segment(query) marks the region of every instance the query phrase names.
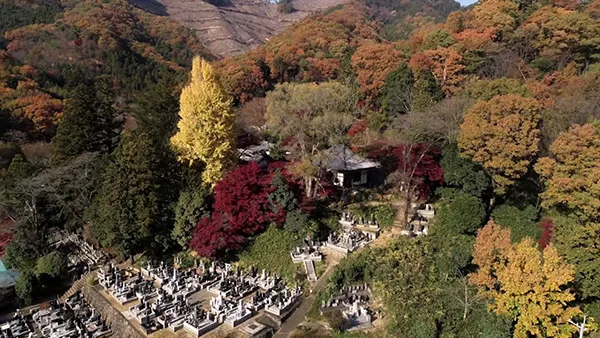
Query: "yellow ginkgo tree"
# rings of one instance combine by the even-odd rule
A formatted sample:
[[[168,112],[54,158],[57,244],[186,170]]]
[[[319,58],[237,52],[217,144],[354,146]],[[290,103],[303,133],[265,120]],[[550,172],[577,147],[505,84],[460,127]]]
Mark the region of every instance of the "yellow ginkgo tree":
[[[233,129],[235,116],[232,107],[232,100],[227,95],[220,84],[212,67],[209,63],[198,57],[194,57],[190,82],[182,91],[180,101],[180,120],[178,124],[178,131],[171,139],[171,143],[178,153],[180,161],[189,163],[191,165],[198,161],[202,161],[205,166],[202,176],[203,184],[213,187],[223,177],[225,173],[233,165],[234,136]]]

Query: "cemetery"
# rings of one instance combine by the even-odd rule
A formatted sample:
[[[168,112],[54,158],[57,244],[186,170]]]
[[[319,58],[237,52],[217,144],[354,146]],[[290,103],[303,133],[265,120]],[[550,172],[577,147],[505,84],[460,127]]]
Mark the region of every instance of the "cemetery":
[[[340,311],[346,321],[342,328],[349,331],[367,329],[372,327],[373,317],[369,308],[369,304],[371,297],[371,289],[365,284],[345,286],[340,290],[332,295],[327,301],[323,301],[320,306],[320,312],[322,315],[330,312]]]
[[[417,235],[415,236],[427,235],[429,228],[431,220],[435,217],[435,210],[432,204],[426,204],[422,205],[414,203],[410,206],[414,213],[409,221],[408,226],[403,232],[404,235]]]
[[[5,338],[30,338],[34,337],[55,338],[94,338],[109,337],[112,333],[111,329],[106,323],[95,308],[90,305],[84,298],[81,292],[77,292],[67,298],[66,302],[52,301],[33,310],[26,316],[20,310],[15,313],[12,319],[0,327],[0,337]]]
[[[33,332],[33,328],[31,324],[19,309],[13,316],[13,318],[0,326],[0,338],[9,338],[13,337],[17,338],[24,337],[29,337]]]
[[[292,258],[293,263],[302,263],[305,269],[306,274],[309,282],[315,282],[318,278],[315,267],[315,262],[322,261],[324,257],[320,251],[320,243],[316,242],[311,242],[303,247],[296,247],[296,249],[290,252],[291,260]]]
[[[349,212],[343,212],[339,222],[341,226],[339,232],[330,234],[325,244],[326,247],[346,255],[370,243],[380,235],[381,229],[374,217],[367,219],[364,217],[358,217]]]
[[[128,337],[147,336],[159,331],[172,333],[174,337],[181,335],[199,337],[216,330],[228,332],[235,330],[240,335],[250,337],[266,337],[274,332],[301,302],[303,292],[300,286],[289,287],[279,276],[270,274],[266,270],[258,271],[253,267],[243,270],[226,263],[195,261],[194,268],[180,269],[181,261],[175,260],[175,264],[171,265],[161,262],[153,263],[149,262],[138,268],[110,263],[97,269],[93,285],[84,288],[85,298],[79,290],[61,303],[57,301],[29,316],[17,312],[11,320],[0,327],[1,337],[40,337],[61,338],[118,336],[127,332]],[[330,234],[325,242],[306,241],[289,252],[292,263],[303,264],[309,282],[314,283],[318,278],[315,268],[315,262],[324,261],[323,248],[346,255],[374,241],[380,234],[381,228],[374,217],[357,216],[350,212],[343,212],[339,221],[339,231]],[[319,306],[321,314],[338,310],[346,321],[342,330],[364,330],[372,327],[373,315],[369,307],[372,293],[366,284],[341,287]],[[71,264],[101,265],[106,258],[78,237],[67,236],[60,240],[60,245],[77,246],[82,258],[70,259]],[[435,215],[432,205],[415,206],[410,230],[415,234],[426,234],[429,220]],[[88,303],[90,290],[98,297],[104,300],[98,311]],[[258,317],[272,319],[275,324],[257,322]],[[114,331],[114,325],[128,327]]]
[[[222,326],[229,330],[237,328],[259,314],[271,316],[278,322],[283,321],[295,308],[300,302],[303,293],[300,287],[288,288],[280,277],[268,274],[264,269],[260,274],[252,268],[248,272],[233,268],[231,264],[218,264],[214,261],[208,268],[202,263],[192,269],[186,270],[167,265],[162,262],[154,265],[149,263],[138,271],[127,271],[111,264],[99,270],[98,282],[102,295],[108,298],[117,306],[123,306],[123,315],[133,325],[147,335],[165,329],[174,333],[181,330],[198,337]]]
[[[86,242],[83,238],[76,234],[72,233],[63,237],[54,244],[57,247],[61,247],[65,249],[69,252],[68,259],[70,266],[83,265],[89,268],[92,268],[103,265],[108,259],[105,253],[100,250],[95,249],[93,246]]]

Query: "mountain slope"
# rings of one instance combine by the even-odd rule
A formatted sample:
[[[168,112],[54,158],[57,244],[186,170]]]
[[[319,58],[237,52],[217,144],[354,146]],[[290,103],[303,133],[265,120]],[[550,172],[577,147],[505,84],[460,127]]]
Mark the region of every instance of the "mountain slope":
[[[229,0],[221,1],[218,6],[199,0],[129,0],[134,5],[157,14],[166,14],[190,28],[196,30],[199,40],[215,55],[222,57],[240,54],[250,49],[254,49],[293,23],[309,15],[346,2],[350,0],[298,0],[293,2],[294,11],[288,14],[279,12],[277,5],[260,0]]]

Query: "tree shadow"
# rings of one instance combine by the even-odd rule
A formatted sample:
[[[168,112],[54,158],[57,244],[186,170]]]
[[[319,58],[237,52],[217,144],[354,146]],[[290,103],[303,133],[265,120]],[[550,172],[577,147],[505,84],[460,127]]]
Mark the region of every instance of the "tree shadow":
[[[130,4],[136,7],[144,10],[153,14],[161,16],[167,16],[168,14],[166,7],[157,0],[128,0]]]

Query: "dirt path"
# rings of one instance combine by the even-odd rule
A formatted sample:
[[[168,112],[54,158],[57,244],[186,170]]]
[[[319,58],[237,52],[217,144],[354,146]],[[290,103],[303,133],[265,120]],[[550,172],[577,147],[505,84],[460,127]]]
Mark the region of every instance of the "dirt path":
[[[331,262],[324,273],[313,286],[312,293],[307,297],[303,301],[287,320],[283,324],[272,338],[287,338],[298,326],[304,322],[308,313],[312,309],[316,296],[327,283],[329,277],[339,262],[342,257],[333,252],[327,254],[331,258]],[[393,201],[391,204],[398,208],[398,213],[394,225],[391,229],[387,229],[376,239],[367,246],[371,247],[379,247],[387,245],[389,241],[400,235],[404,222],[402,212],[404,205],[404,201]],[[354,254],[366,248],[362,247],[352,254]]]
[[[330,274],[334,271],[335,267],[339,262],[338,260],[334,259],[323,274],[313,286],[312,291],[302,302],[289,318],[287,318],[281,327],[272,338],[286,338],[304,321],[307,314],[312,308],[316,298],[316,296],[323,287],[327,284]]]

